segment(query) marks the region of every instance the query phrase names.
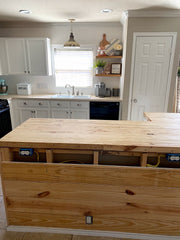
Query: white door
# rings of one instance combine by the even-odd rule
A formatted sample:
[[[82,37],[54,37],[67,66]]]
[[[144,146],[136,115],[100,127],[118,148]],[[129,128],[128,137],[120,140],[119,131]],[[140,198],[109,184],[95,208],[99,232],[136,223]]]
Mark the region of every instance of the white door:
[[[172,49],[173,36],[136,36],[135,51],[134,60],[133,83],[131,99],[131,103],[130,120],[143,120],[143,112],[163,112],[167,111],[166,100],[169,94],[169,87],[168,80],[169,82],[170,61],[171,57]]]
[[[7,38],[6,41],[7,56],[8,66],[8,74],[26,74],[27,72],[27,64],[26,57],[25,44],[24,39],[19,39]]]

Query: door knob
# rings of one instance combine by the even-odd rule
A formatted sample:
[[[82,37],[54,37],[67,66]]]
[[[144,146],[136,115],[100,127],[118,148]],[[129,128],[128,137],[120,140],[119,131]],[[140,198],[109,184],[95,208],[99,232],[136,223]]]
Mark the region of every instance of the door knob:
[[[137,99],[133,99],[131,100],[135,103],[137,103]]]

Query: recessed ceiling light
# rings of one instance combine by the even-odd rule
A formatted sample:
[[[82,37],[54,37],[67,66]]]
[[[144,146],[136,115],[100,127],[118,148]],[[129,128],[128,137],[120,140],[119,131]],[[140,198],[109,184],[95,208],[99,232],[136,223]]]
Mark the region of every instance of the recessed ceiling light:
[[[19,13],[26,14],[30,14],[33,13],[29,10],[19,10]]]
[[[110,9],[106,8],[107,9],[102,9],[101,12],[104,13],[110,13],[114,10]]]

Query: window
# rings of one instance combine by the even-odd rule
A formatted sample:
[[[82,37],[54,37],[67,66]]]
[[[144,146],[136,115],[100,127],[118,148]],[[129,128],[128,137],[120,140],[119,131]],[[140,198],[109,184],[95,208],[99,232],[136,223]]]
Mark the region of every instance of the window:
[[[92,86],[93,74],[93,51],[91,50],[65,50],[55,49],[55,54],[54,52],[55,60],[55,67],[56,87],[66,86],[64,85],[69,84],[78,87],[90,87]]]

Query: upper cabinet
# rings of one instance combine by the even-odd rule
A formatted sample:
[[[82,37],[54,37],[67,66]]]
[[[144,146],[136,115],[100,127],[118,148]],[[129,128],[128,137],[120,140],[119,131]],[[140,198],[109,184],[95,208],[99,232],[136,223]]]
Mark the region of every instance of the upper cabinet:
[[[0,48],[2,48],[0,51],[4,50],[5,61],[7,66],[2,66],[2,69],[1,74],[7,74],[11,75],[18,74],[26,74],[38,76],[45,76],[50,75],[52,74],[51,67],[50,45],[50,41],[49,39],[35,38],[3,38],[5,39],[0,39]],[[0,64],[1,62],[1,55],[0,57]],[[4,44],[4,49],[3,47]]]

